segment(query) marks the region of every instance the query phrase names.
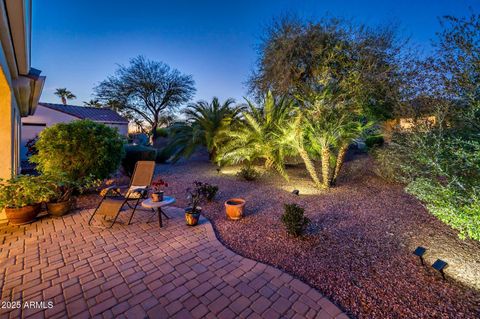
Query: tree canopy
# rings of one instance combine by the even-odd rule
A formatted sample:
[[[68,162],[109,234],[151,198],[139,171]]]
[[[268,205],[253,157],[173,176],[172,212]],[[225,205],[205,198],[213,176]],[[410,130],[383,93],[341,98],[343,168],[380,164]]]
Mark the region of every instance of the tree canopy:
[[[338,96],[347,99],[361,107],[365,115],[377,119],[386,119],[391,117],[399,96],[400,76],[400,67],[399,56],[402,46],[395,36],[395,28],[390,26],[372,29],[363,25],[357,25],[345,20],[331,19],[324,19],[319,22],[305,22],[287,17],[275,21],[270,27],[260,46],[257,67],[249,81],[250,91],[258,97],[270,90],[276,95],[302,95],[321,90],[327,85],[336,84]]]
[[[155,139],[157,135],[157,128],[162,120],[162,116],[168,116],[169,112],[188,102],[193,96],[196,90],[194,86],[194,81],[191,75],[186,75],[175,69],[170,68],[166,63],[149,60],[142,56],[131,59],[128,66],[120,65],[114,75],[109,77],[98,85],[95,89],[96,97],[102,102],[107,105],[114,105],[116,110],[129,116],[135,118],[137,123],[142,123],[146,122],[151,128],[152,139]]]
[[[76,99],[76,96],[70,91],[65,88],[57,88],[54,94],[57,96],[61,98],[62,104],[66,105],[68,100]]]

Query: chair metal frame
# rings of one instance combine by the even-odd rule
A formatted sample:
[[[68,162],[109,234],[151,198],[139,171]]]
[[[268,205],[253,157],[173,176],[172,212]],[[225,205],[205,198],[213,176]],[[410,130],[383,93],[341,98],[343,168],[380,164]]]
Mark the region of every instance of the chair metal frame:
[[[119,187],[114,185],[108,187],[104,189],[105,193],[95,209],[88,222],[88,225],[91,226],[91,223],[95,215],[105,199],[114,198],[122,198],[123,201],[117,211],[112,222],[108,228],[113,227],[124,205],[126,204],[133,210],[128,222],[127,225],[130,225],[133,218],[135,212],[141,200],[144,200],[148,198],[148,192],[154,175],[155,165],[154,163],[153,167],[153,171],[149,183],[143,189],[130,190],[133,181],[138,168],[139,162],[154,162],[152,161],[137,161],[127,190],[125,195],[118,191]],[[136,198],[129,198],[128,193],[139,193],[139,196]],[[133,201],[135,202],[133,206],[129,203]]]

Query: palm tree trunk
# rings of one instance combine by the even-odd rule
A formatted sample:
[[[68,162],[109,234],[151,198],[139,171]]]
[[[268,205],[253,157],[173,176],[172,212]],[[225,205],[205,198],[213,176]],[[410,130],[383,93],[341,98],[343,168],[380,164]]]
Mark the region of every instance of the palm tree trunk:
[[[216,160],[217,155],[217,151],[215,147],[211,147],[213,148],[209,151],[209,160],[213,162]]]
[[[302,147],[298,150],[300,156],[304,162],[305,166],[315,185],[318,189],[321,185],[321,183],[318,177],[318,175],[315,169],[315,167],[308,154]]]
[[[349,143],[343,143],[340,148],[338,152],[334,173],[331,183],[333,185],[335,185],[337,179],[340,171],[344,162],[347,151],[348,151]]]
[[[329,148],[328,147],[324,147],[321,152],[322,170],[322,176],[323,184],[322,186],[327,189],[330,188],[330,180],[331,182],[330,175],[330,157],[331,153]]]
[[[274,161],[270,159],[266,159],[264,165],[265,169],[268,170],[272,168]]]
[[[62,96],[61,98],[63,106],[64,105],[68,104],[67,103],[66,97]]]

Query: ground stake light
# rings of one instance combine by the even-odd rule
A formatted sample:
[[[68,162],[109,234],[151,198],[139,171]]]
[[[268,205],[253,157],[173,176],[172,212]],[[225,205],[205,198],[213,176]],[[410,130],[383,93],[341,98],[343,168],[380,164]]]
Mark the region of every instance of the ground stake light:
[[[443,270],[448,266],[448,263],[440,259],[438,259],[431,265],[433,266],[431,267],[440,272],[444,280],[445,278],[446,280],[445,275]]]
[[[299,196],[299,190],[296,189],[292,191],[292,194]]]
[[[421,246],[418,246],[413,253],[414,255],[418,256],[420,260],[422,265],[425,265],[423,257],[424,253],[425,255],[426,250],[427,249]]]

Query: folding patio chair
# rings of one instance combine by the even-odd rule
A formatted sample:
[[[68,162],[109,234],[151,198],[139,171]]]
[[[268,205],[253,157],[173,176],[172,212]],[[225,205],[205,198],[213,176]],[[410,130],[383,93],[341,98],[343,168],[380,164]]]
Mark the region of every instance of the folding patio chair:
[[[148,198],[148,190],[153,178],[155,167],[155,161],[137,161],[128,189],[123,195],[118,186],[110,186],[102,190],[103,195],[101,200],[89,220],[87,225],[91,225],[93,219],[96,214],[103,215],[106,217],[113,217],[113,221],[109,227],[110,229],[116,221],[124,205],[126,204],[133,210],[128,222],[128,226],[130,224],[136,209],[141,200]]]

